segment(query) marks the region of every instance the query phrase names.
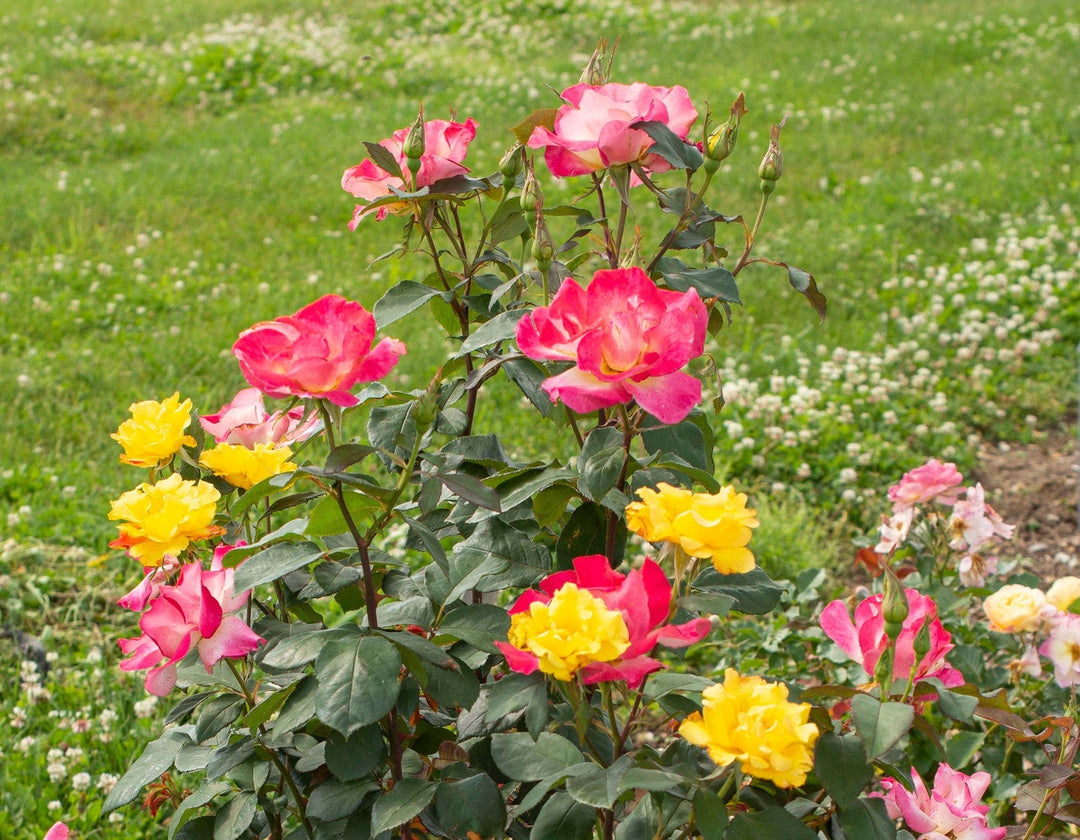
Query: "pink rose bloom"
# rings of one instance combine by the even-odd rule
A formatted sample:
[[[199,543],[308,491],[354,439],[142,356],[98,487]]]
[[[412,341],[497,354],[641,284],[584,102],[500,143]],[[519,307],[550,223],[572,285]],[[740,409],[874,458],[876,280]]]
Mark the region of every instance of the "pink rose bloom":
[[[1055,680],[1059,686],[1065,688],[1080,684],[1080,615],[1065,613],[1060,613],[1047,640],[1039,647],[1039,653],[1048,658],[1054,666]]]
[[[271,414],[266,411],[262,393],[256,388],[247,388],[239,391],[230,403],[223,406],[218,413],[199,417],[202,428],[218,442],[244,446],[253,450],[256,444],[286,445],[306,440],[322,427],[317,414],[313,412],[305,421],[303,408],[297,405],[287,412],[278,411]]]
[[[470,142],[476,137],[476,122],[469,117],[464,124],[440,120],[432,120],[424,122],[425,148],[414,184],[402,147],[412,127],[399,129],[388,139],[380,141],[379,145],[388,150],[398,163],[398,171],[387,172],[368,158],[345,171],[342,178],[342,188],[354,196],[370,202],[392,195],[392,191],[414,191],[444,179],[470,172],[460,163],[464,160]],[[392,202],[378,206],[375,217],[380,222],[389,212],[395,212],[407,206],[407,202]],[[365,205],[357,205],[348,227],[354,231],[360,220],[372,209]]]
[[[956,467],[954,463],[942,463],[936,459],[932,459],[922,466],[905,473],[898,484],[890,487],[888,491],[888,499],[894,502],[894,511],[935,500],[948,505],[954,504],[958,495],[956,490],[963,481],[963,477]]]
[[[951,635],[940,622],[933,599],[909,588],[905,590],[909,605],[909,614],[896,641],[893,671],[895,678],[907,679],[915,665],[915,681],[935,676],[947,687],[962,685],[964,680],[961,673],[947,664],[946,655],[954,646],[951,641]],[[868,676],[872,678],[876,665],[887,645],[882,608],[883,595],[879,593],[864,599],[855,609],[854,624],[843,600],[835,600],[826,606],[819,620],[822,629],[848,656],[860,663]],[[929,622],[930,650],[917,664],[913,647],[914,638],[925,622]]]
[[[360,304],[336,295],[326,295],[291,315],[256,324],[241,333],[232,350],[247,381],[268,396],[325,399],[344,408],[356,405],[359,401],[349,391],[357,383],[374,381],[386,375],[406,351],[405,344],[387,337],[372,347],[376,328],[374,317]]]
[[[69,828],[62,822],[56,822],[47,832],[44,836],[43,840],[68,840],[69,836]]]
[[[163,588],[180,568],[181,564],[174,555],[164,555],[160,566],[154,566],[144,567],[144,577],[140,583],[128,593],[117,601],[118,605],[136,612],[141,612],[149,602],[159,597]]]
[[[549,306],[539,307],[517,323],[516,338],[520,350],[531,359],[574,362],[574,367],[546,380],[542,387],[553,401],[561,401],[578,413],[585,413],[633,400],[664,423],[679,423],[701,399],[701,381],[679,369],[703,352],[708,313],[694,288],[685,293],[659,289],[640,267],[597,271],[586,290],[571,278],[564,281]]]
[[[231,546],[224,546],[224,551],[216,551],[210,571],[205,571],[198,562],[182,566],[177,585],[164,585],[140,620],[141,637],[118,640],[122,651],[131,656],[119,665],[125,671],[149,670],[145,682],[146,690],[157,696],[166,696],[175,685],[177,677],[176,665],[192,648],[196,649],[208,674],[220,659],[242,657],[266,642],[239,617],[233,614],[245,606],[249,592],[234,596],[233,587],[234,568],[223,568],[221,557]]]
[[[542,126],[535,127],[527,143],[531,149],[545,148],[545,160],[552,174],[557,177],[583,175],[616,166],[639,162],[647,171],[658,172],[671,167],[661,156],[648,152],[654,142],[645,131],[629,127],[634,123],[642,121],[660,121],[684,141],[698,115],[684,87],[652,87],[639,82],[629,85],[611,83],[603,85],[578,84],[562,92],[564,103],[557,111],[552,131]]]
[[[985,501],[984,490],[981,484],[977,483],[974,487],[967,488],[966,498],[955,503],[949,523],[953,536],[950,546],[955,549],[976,552],[996,536],[1005,539],[1011,538],[1015,530],[1014,526],[1005,524],[999,514]]]
[[[988,773],[980,771],[969,776],[942,763],[935,772],[933,791],[927,791],[924,781],[916,770],[912,769],[912,780],[914,791],[909,792],[902,784],[892,777],[881,779],[886,794],[872,794],[884,798],[889,815],[893,819],[902,819],[910,831],[916,834],[919,840],[1000,840],[1008,833],[1005,827],[991,828],[986,824],[989,805],[979,804],[992,779]]]
[[[542,591],[528,590],[517,599],[509,611],[510,615],[528,611],[532,602],[548,603],[560,588],[571,583],[603,602],[607,609],[621,613],[628,632],[629,646],[615,661],[589,663],[580,670],[584,684],[625,680],[631,689],[637,688],[648,674],[663,668],[663,664],[648,655],[658,643],[671,648],[686,647],[704,638],[711,631],[711,622],[705,618],[698,618],[679,625],[666,624],[671,611],[672,587],[657,563],[648,557],[640,569],[634,569],[625,575],[613,570],[607,558],[601,554],[575,557],[572,570],[551,574],[539,583]],[[511,670],[530,675],[539,668],[538,657],[507,642],[496,641],[496,645],[506,658]]]

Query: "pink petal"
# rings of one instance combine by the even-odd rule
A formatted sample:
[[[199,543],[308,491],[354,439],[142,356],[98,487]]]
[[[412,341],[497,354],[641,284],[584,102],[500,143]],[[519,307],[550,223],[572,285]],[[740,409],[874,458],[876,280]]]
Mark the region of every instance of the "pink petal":
[[[69,828],[62,822],[56,822],[47,832],[44,836],[43,840],[69,840]]]
[[[819,619],[819,624],[827,636],[834,642],[852,659],[861,663],[862,659],[862,652],[855,626],[844,602],[838,599],[832,602],[825,607]]]
[[[649,378],[636,383],[631,380],[621,383],[643,409],[663,423],[674,424],[681,422],[701,400],[702,388],[700,380],[681,371],[662,376]]]
[[[212,670],[213,665],[222,658],[232,658],[241,657],[258,648],[259,644],[265,643],[265,639],[259,636],[238,616],[229,615],[222,619],[216,633],[211,638],[203,638],[198,644],[199,656],[208,673]]]
[[[555,403],[561,401],[580,415],[630,401],[631,396],[621,383],[610,383],[602,382],[595,377],[575,367],[548,379],[542,384],[542,388]]]
[[[619,660],[614,663],[593,662],[586,665],[580,671],[583,683],[590,684],[612,681],[625,680],[631,690],[638,688],[646,676],[665,667],[662,663],[647,656],[642,655],[626,660]]]
[[[534,655],[519,649],[508,642],[495,641],[494,644],[506,659],[508,665],[513,671],[524,674],[530,674],[539,669],[539,659]]]
[[[159,668],[155,668],[148,672],[144,683],[146,690],[150,693],[160,697],[165,697],[172,691],[177,681],[177,672],[175,664],[169,663]]]

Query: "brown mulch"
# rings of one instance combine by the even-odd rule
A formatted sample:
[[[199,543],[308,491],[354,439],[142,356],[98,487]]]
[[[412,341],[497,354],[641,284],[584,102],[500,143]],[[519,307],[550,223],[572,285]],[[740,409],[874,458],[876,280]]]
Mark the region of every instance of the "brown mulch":
[[[1015,536],[1002,556],[1018,555],[1023,565],[1048,582],[1063,575],[1080,575],[1080,504],[1078,482],[1080,459],[1076,425],[1071,425],[1047,432],[1040,441],[1029,444],[984,444],[979,454],[979,465],[974,476],[986,488],[987,498],[1006,522],[1016,526]]]

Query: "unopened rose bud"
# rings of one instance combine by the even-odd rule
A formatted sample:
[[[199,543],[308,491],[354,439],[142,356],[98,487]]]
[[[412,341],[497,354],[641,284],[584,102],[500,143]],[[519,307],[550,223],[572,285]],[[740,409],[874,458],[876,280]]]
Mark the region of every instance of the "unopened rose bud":
[[[892,680],[893,648],[888,646],[881,654],[874,668],[874,678],[883,688],[883,693],[887,692]]]
[[[882,615],[886,635],[891,639],[896,639],[899,635],[908,616],[910,608],[906,594],[893,574],[887,573],[882,605]]]
[[[524,147],[519,143],[506,152],[500,161],[498,168],[504,179],[504,184],[512,184],[513,181],[522,170],[524,163]]]
[[[551,234],[544,220],[542,211],[538,211],[536,217],[532,254],[542,275],[546,275],[550,267],[555,254],[555,245]]]
[[[438,401],[437,394],[429,389],[417,400],[413,412],[413,418],[419,433],[422,434],[430,428],[435,419],[438,409]]]
[[[731,107],[728,121],[715,130],[707,139],[704,145],[706,157],[717,162],[724,160],[733,152],[737,141],[740,123],[742,118],[748,111],[745,107],[744,96],[741,92]]]
[[[930,621],[924,620],[913,641],[913,649],[916,659],[916,663],[922,660],[929,652],[931,646],[930,627]]]
[[[415,178],[421,164],[421,159],[425,151],[425,131],[423,113],[422,109],[402,144],[402,152],[406,157],[409,170]]]
[[[521,208],[525,212],[531,214],[536,213],[543,203],[543,195],[531,164],[526,166],[526,175],[519,199]]]
[[[783,172],[783,154],[779,141],[781,132],[786,122],[786,116],[780,123],[771,127],[770,144],[759,166],[759,177],[762,182],[761,188],[766,194],[771,193],[775,186],[775,182],[779,180]],[[766,186],[767,181],[771,186]]]

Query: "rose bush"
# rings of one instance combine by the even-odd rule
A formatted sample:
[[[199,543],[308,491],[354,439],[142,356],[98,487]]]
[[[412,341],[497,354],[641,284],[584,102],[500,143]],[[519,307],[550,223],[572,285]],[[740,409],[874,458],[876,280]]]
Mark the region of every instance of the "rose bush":
[[[528,115],[495,173],[479,178],[463,166],[476,123],[418,122],[381,144],[367,143],[371,158],[346,173],[342,186],[367,201],[351,219],[402,213],[405,247],[424,255],[432,271],[392,286],[371,309],[334,294],[241,333],[232,348],[243,377],[265,397],[289,400],[274,412],[245,390],[203,424],[218,444],[188,443],[145,459],[152,478],[112,503],[121,547],[142,566],[142,578],[121,604],[140,613],[140,636],[122,640],[125,670],[141,671],[155,696],[179,694],[165,729],[114,787],[104,809],[122,808],[151,784],[146,806],[166,814],[177,838],[626,840],[633,838],[892,840],[917,832],[996,831],[991,822],[1029,820],[1029,836],[1075,818],[1075,621],[1053,606],[1045,623],[995,645],[986,626],[967,626],[976,604],[962,565],[1007,540],[1010,530],[951,465],[934,462],[898,483],[876,547],[858,553],[882,591],[860,593],[853,620],[844,600],[819,609],[826,575],[814,569],[792,584],[774,581],[750,544],[758,520],[746,494],[715,479],[713,415],[702,406],[706,343],[730,319],[741,273],[750,266],[778,266],[822,316],[826,303],[810,273],[753,254],[768,203],[784,171],[778,124],[759,167],[760,197],[754,224],[708,206],[708,190],[747,113],[741,94],[720,128],[703,121],[700,146],[687,140],[697,113],[683,89],[607,84],[602,49],[559,108]],[[566,448],[545,460],[521,461],[484,424],[495,377],[565,435]],[[399,339],[374,337],[424,307],[452,348],[428,381],[409,391],[383,380],[406,349]],[[527,147],[542,148],[556,177],[590,176],[585,193],[569,206],[546,206]],[[657,202],[671,225],[655,243],[629,232],[640,198]],[[177,440],[174,411],[149,411],[137,438]],[[727,264],[716,225],[735,224],[741,248]],[[1000,785],[962,774],[977,758],[997,766]],[[1058,685],[1036,685],[1040,649],[1059,674]],[[1035,698],[1042,716],[1024,719],[1020,703]],[[631,532],[659,545],[655,560]],[[935,772],[934,792],[915,781]],[[722,684],[696,673],[724,671]]]

